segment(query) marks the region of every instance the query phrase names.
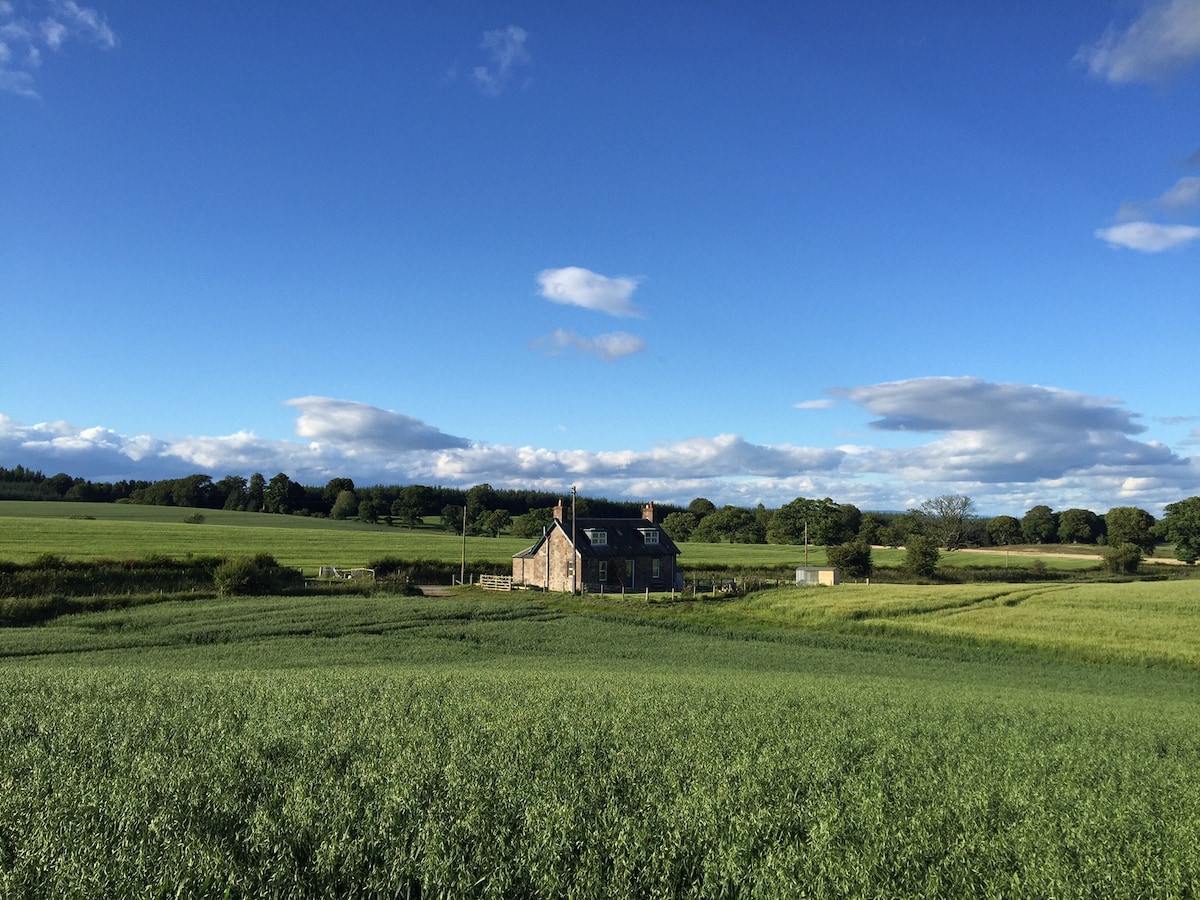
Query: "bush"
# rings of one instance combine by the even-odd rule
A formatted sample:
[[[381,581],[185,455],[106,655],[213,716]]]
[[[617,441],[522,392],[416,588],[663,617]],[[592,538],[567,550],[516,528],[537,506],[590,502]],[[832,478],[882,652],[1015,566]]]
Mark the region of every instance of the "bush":
[[[870,545],[861,539],[825,548],[828,563],[838,569],[843,577],[856,578],[868,577],[872,574],[873,568]]]
[[[1104,554],[1105,565],[1111,573],[1119,575],[1133,575],[1137,573],[1142,559],[1142,549],[1137,545],[1130,542],[1125,542],[1107,549]]]
[[[214,583],[218,592],[225,596],[246,596],[276,593],[295,588],[301,585],[303,576],[296,570],[280,567],[271,554],[261,553],[251,557],[244,556],[227,560],[218,566],[214,572]]]
[[[933,539],[918,535],[913,535],[907,541],[904,568],[914,575],[923,578],[930,578],[934,576],[937,570],[940,554],[937,545]]]

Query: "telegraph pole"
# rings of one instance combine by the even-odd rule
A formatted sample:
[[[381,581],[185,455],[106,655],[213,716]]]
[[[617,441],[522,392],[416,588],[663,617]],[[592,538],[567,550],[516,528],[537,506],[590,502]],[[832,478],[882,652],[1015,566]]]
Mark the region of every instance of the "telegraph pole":
[[[467,505],[464,499],[462,529],[462,548],[461,559],[460,584],[465,584],[465,562],[466,542],[467,520]]]
[[[572,548],[572,560],[571,564],[572,574],[572,595],[577,594],[577,572],[579,561],[579,555],[577,547],[576,522],[576,486],[572,485],[571,489],[572,503],[572,534],[571,538]]]

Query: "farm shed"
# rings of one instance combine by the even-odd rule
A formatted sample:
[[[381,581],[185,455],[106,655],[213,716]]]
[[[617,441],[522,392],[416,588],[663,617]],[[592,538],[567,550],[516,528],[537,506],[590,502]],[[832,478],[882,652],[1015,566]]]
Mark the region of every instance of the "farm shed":
[[[840,572],[834,567],[797,567],[796,572],[796,585],[824,585],[831,586],[840,584]]]
[[[654,503],[646,504],[641,518],[602,518],[565,516],[561,499],[555,509],[553,522],[537,543],[513,557],[513,583],[555,592],[664,591],[682,587],[682,577],[677,564],[679,548],[654,520]]]

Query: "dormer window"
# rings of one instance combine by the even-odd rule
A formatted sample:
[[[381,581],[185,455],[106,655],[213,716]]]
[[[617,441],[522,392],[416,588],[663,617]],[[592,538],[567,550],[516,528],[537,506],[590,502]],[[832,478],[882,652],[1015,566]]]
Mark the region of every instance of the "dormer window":
[[[607,545],[607,531],[603,529],[586,529],[585,532],[588,536],[590,541],[593,546]]]
[[[645,545],[659,544],[659,532],[655,529],[639,529],[643,536]]]

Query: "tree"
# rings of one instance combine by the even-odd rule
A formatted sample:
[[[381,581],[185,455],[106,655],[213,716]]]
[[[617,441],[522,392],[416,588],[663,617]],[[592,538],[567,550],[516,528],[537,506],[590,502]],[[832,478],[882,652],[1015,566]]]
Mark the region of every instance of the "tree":
[[[230,475],[223,478],[214,484],[214,501],[219,499],[223,510],[245,511],[248,499],[247,482],[246,477]]]
[[[1059,515],[1058,538],[1061,543],[1083,543],[1090,544],[1095,543],[1101,532],[1101,520],[1095,513],[1085,509],[1072,508],[1064,511]]]
[[[1109,546],[1119,547],[1123,543],[1135,544],[1146,556],[1152,554],[1157,543],[1155,529],[1156,521],[1152,515],[1144,510],[1134,507],[1118,507],[1110,510],[1104,516]]]
[[[377,501],[370,499],[364,499],[358,503],[357,510],[357,517],[359,521],[370,524],[375,524],[378,522],[380,513]]]
[[[682,542],[690,540],[698,525],[698,519],[694,513],[681,511],[668,514],[661,523],[661,527],[671,539],[677,542]]]
[[[986,533],[993,544],[999,546],[1006,546],[1016,542],[1021,536],[1021,523],[1014,516],[1002,515],[990,519],[986,526]]]
[[[1027,511],[1021,521],[1021,530],[1023,539],[1027,543],[1043,544],[1052,542],[1057,535],[1057,515],[1048,506],[1038,505]]]
[[[829,498],[818,500],[798,497],[775,512],[766,531],[766,538],[770,543],[783,544],[802,544],[807,539],[809,544],[828,546],[844,542],[852,536],[838,504]]]
[[[974,515],[973,502],[970,497],[963,495],[944,495],[924,501],[921,505],[920,512],[930,521],[930,535],[943,547],[949,551],[960,549],[967,544],[967,525]]]
[[[1174,554],[1176,558],[1190,565],[1194,564],[1200,556],[1200,496],[1194,496],[1185,500],[1166,505],[1164,509],[1164,516],[1157,529],[1159,535],[1166,540],[1174,543]]]
[[[861,539],[856,540],[832,546],[826,547],[826,557],[830,565],[839,569],[844,576],[854,578],[869,577],[873,570],[870,545]]]
[[[350,518],[358,513],[359,502],[354,489],[343,489],[337,494],[330,510],[330,518],[341,520]]]
[[[454,505],[445,505],[441,512],[441,522],[444,530],[453,533],[461,533],[463,521],[463,507]]]
[[[409,485],[402,488],[397,499],[393,502],[391,510],[393,515],[397,516],[403,524],[410,528],[422,523],[423,515],[432,514],[436,511],[436,498],[434,492],[431,488],[420,485]]]
[[[716,505],[706,498],[701,497],[695,499],[688,505],[687,510],[696,516],[698,520],[703,520],[703,518],[717,511]]]
[[[694,540],[714,543],[726,540],[731,543],[765,543],[765,535],[759,523],[753,514],[744,508],[728,505],[706,517],[700,523],[693,535]]]
[[[248,484],[247,493],[246,510],[253,512],[263,511],[266,480],[262,474],[255,472],[251,477]]]
[[[336,503],[343,491],[355,492],[355,486],[353,480],[349,478],[333,478],[327,483],[322,492],[322,498],[325,508],[329,510],[332,518],[332,508]]]
[[[485,531],[490,534],[498,538],[503,530],[509,528],[513,520],[511,515],[507,509],[498,509],[488,512],[484,518]]]
[[[842,525],[842,533],[849,538],[858,535],[862,527],[863,515],[857,506],[847,503],[837,504],[839,517]]]
[[[473,487],[468,490],[466,495],[467,515],[468,521],[473,524],[478,524],[487,513],[498,505],[495,491],[490,484],[484,483]]]
[[[885,543],[882,536],[884,528],[888,525],[888,518],[880,513],[872,512],[862,514],[858,530],[859,537],[869,544],[878,544]]]
[[[1136,545],[1130,542],[1125,542],[1118,545],[1110,545],[1104,552],[1105,566],[1114,574],[1132,575],[1137,573],[1142,559],[1141,549]]]
[[[263,492],[263,507],[265,511],[271,513],[290,514],[298,508],[298,504],[304,495],[303,486],[295,483],[285,474],[280,472],[270,480]]]
[[[49,478],[45,479],[45,483],[51,487],[58,496],[63,497],[70,489],[73,485],[74,481],[70,475],[61,472]]]
[[[904,567],[910,572],[918,577],[931,578],[936,572],[940,556],[937,542],[932,538],[921,535],[914,535],[909,540],[906,546],[906,551]]]
[[[525,538],[536,538],[541,536],[544,530],[549,528],[553,521],[553,508],[547,507],[531,510],[527,513],[518,516],[513,519],[509,528],[511,536]]]

